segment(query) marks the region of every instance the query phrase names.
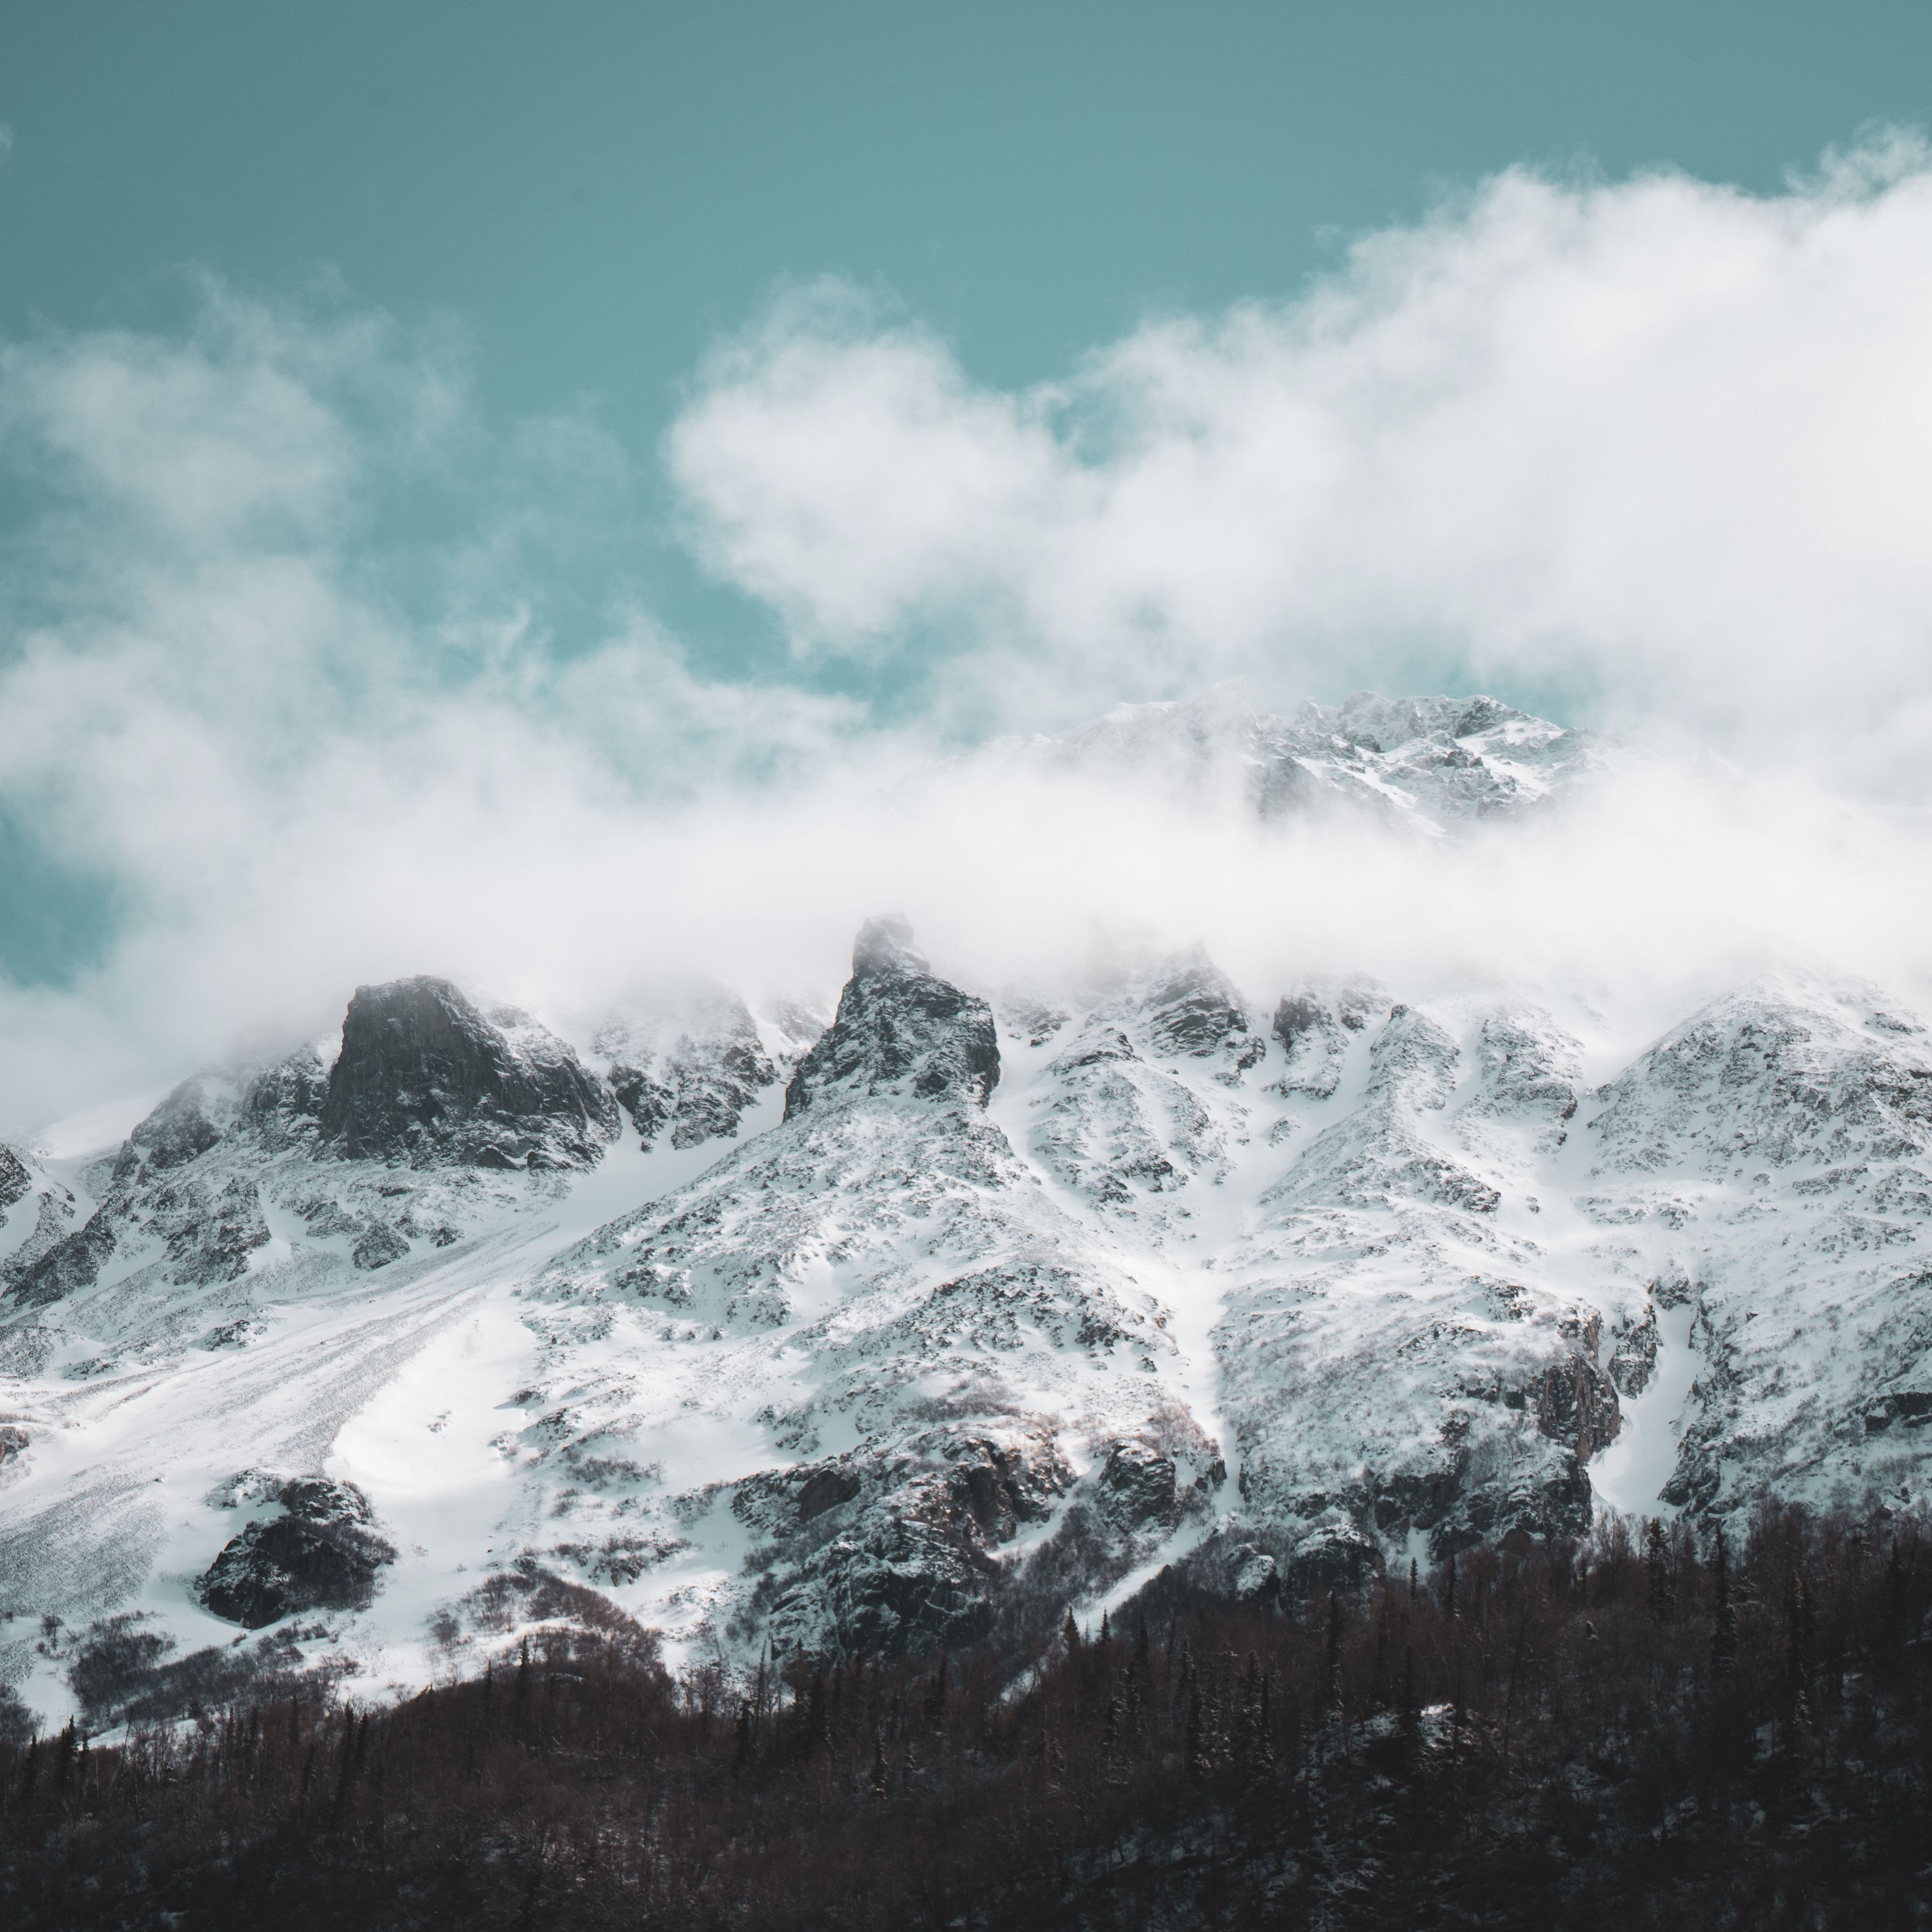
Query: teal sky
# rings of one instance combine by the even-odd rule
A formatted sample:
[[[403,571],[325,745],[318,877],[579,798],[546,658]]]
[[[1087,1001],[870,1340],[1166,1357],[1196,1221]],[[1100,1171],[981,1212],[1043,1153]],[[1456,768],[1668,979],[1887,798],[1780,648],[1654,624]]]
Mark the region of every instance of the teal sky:
[[[835,274],[880,292],[950,340],[974,379],[1006,388],[1042,380],[1149,316],[1293,293],[1364,232],[1415,218],[1441,196],[1515,162],[1616,178],[1657,164],[1763,192],[1874,123],[1932,124],[1932,10],[1921,4],[526,4],[484,0],[335,0],[318,8],[17,0],[0,11],[0,338],[120,327],[166,333],[190,315],[198,269],[248,295],[292,300],[337,277],[341,302],[460,333],[489,420],[577,410],[608,430],[634,461],[640,514],[555,558],[560,604],[622,586],[662,616],[701,664],[740,669],[779,650],[775,619],[746,596],[707,584],[670,535],[656,451],[709,344],[744,324],[783,280]],[[111,928],[112,892],[68,875],[0,812],[0,967],[19,980],[58,979]]]
[[[411,320],[452,316],[470,339],[483,404],[502,417],[588,405],[645,465],[708,342],[742,325],[780,278],[836,273],[888,292],[952,340],[974,377],[1001,386],[1040,380],[1148,315],[1291,292],[1361,231],[1416,218],[1441,194],[1517,161],[1618,176],[1658,163],[1763,191],[1874,122],[1932,122],[1932,9],[1911,0],[1576,4],[1564,0],[1360,0],[1348,6],[1141,1],[670,5],[598,0],[333,0],[326,7],[16,0],[0,12],[0,114],[15,138],[0,184],[0,332],[167,324],[189,307],[183,267],[207,267],[248,292],[291,295],[332,270],[350,297]],[[761,620],[736,599],[704,593],[670,548],[644,539],[626,561],[698,650],[736,658]]]
[[[1874,119],[1923,124],[1932,112],[1932,10],[1912,2],[1684,4],[500,4],[500,0],[334,0],[325,8],[17,0],[0,13],[0,112],[16,138],[0,193],[0,327],[101,326],[163,319],[182,300],[170,272],[204,264],[250,289],[296,288],[327,265],[358,298],[409,315],[448,311],[475,334],[486,395],[506,410],[544,410],[588,393],[628,441],[647,445],[707,340],[740,324],[776,276],[836,272],[887,287],[956,340],[974,374],[1001,383],[1036,379],[1156,308],[1203,308],[1293,289],[1352,232],[1414,216],[1439,190],[1521,160],[1618,173],[1654,163],[1764,190]]]

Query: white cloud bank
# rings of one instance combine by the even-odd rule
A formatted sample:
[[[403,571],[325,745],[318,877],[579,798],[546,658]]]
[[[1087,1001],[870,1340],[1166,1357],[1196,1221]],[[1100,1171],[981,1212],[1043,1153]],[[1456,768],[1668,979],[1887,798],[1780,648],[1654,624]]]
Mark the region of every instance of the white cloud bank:
[[[1897,138],[1838,160],[1780,196],[1762,200],[1673,175],[1581,188],[1510,172],[1423,226],[1369,236],[1335,277],[1296,301],[1150,325],[1089,358],[1067,381],[1010,394],[974,384],[944,343],[830,288],[794,294],[721,356],[668,446],[701,553],[715,571],[781,609],[802,651],[885,656],[944,632],[962,647],[948,687],[968,706],[1080,709],[1096,688],[1174,692],[1233,670],[1281,691],[1384,683],[1391,662],[1460,662],[1473,683],[1508,676],[1579,693],[1612,723],[1661,721],[1768,749],[1844,733],[1841,767],[1909,784],[1932,734],[1926,672],[1932,648],[1932,168],[1922,146]]]
[[[0,1122],[18,1124],[172,1078],[254,1029],[324,1019],[360,980],[448,970],[568,1018],[637,976],[683,967],[760,984],[832,982],[860,917],[902,907],[944,963],[991,980],[1077,956],[1094,921],[1177,944],[1200,937],[1260,996],[1312,965],[1378,970],[1410,993],[1484,975],[1563,987],[1647,1023],[1767,960],[1802,952],[1912,982],[1928,960],[1926,822],[1895,800],[1923,794],[1932,554],[1922,532],[1932,450],[1932,172],[1898,145],[1764,201],[1672,178],[1580,190],[1513,174],[1423,227],[1370,238],[1338,278],[1297,303],[1148,327],[1052,387],[1010,395],[974,385],[942,344],[827,290],[789,298],[711,366],[667,445],[690,537],[715,571],[782,612],[804,658],[871,662],[882,692],[922,678],[932,730],[880,728],[866,704],[810,685],[701,675],[645,611],[615,607],[595,649],[552,649],[544,576],[576,528],[628,506],[625,454],[580,421],[486,430],[451,349],[364,314],[302,319],[211,290],[188,335],[52,337],[0,350],[0,464],[28,513],[0,543],[0,809],[68,864],[112,882],[126,917],[109,957],[66,986],[0,988]],[[1511,677],[1596,696],[1593,722],[1680,729],[1758,762],[1756,776],[1646,766],[1560,821],[1450,854],[1334,836],[1275,836],[1146,795],[950,780],[920,800],[880,789],[958,721],[1050,726],[1237,671],[1265,696]],[[461,508],[446,540],[400,543],[389,509],[438,491]]]

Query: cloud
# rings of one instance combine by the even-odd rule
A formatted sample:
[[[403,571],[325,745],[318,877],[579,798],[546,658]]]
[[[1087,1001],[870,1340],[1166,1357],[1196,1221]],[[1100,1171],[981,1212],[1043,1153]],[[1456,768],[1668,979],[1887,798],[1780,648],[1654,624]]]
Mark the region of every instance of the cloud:
[[[1409,996],[1501,982],[1536,991],[1623,1048],[1768,962],[1818,955],[1916,994],[1927,955],[1927,818],[1869,796],[1923,747],[1927,556],[1915,522],[1932,461],[1932,385],[1917,350],[1932,296],[1932,180],[1916,149],[1862,150],[1769,201],[1670,178],[1583,188],[1511,174],[1423,226],[1365,239],[1341,275],[1296,302],[1149,325],[1049,386],[1006,394],[975,383],[936,337],[832,286],[793,293],[712,361],[666,445],[686,533],[717,573],[782,613],[798,656],[782,675],[707,669],[621,581],[611,546],[646,529],[637,466],[586,417],[492,424],[453,332],[414,332],[332,297],[299,310],[251,302],[213,283],[184,332],[49,335],[0,347],[0,500],[31,506],[0,538],[0,816],[48,860],[108,884],[121,922],[105,957],[60,985],[0,986],[0,1122],[18,1124],[172,1080],[245,1035],[326,1025],[359,981],[447,971],[575,1026],[628,982],[673,971],[832,991],[860,918],[903,908],[943,967],[982,983],[1080,970],[1100,932],[1160,946],[1203,940],[1259,1001],[1312,968],[1374,971]],[[940,758],[976,728],[1052,726],[1234,670],[1270,698],[1354,686],[1539,682],[1642,730],[1717,736],[1743,764],[1634,749],[1600,790],[1536,825],[1491,828],[1451,850],[1334,828],[1274,828],[1140,785]]]
[[[17,495],[35,507],[0,546],[0,809],[43,854],[112,891],[123,916],[108,958],[66,986],[0,988],[0,1120],[34,1118],[72,1093],[151,1084],[219,1050],[237,1033],[325,1015],[358,980],[434,968],[486,979],[502,991],[557,993],[660,965],[692,938],[689,892],[666,919],[652,896],[683,858],[666,844],[710,801],[831,764],[865,722],[853,700],[703,676],[646,614],[614,604],[590,643],[562,649],[546,624],[547,586],[531,556],[569,557],[568,526],[626,503],[622,454],[582,423],[526,423],[493,440],[467,399],[460,358],[367,314],[300,314],[247,303],[212,285],[196,326],[178,338],[107,332],[0,348],[0,444]],[[396,536],[402,506],[441,490],[452,502],[446,530]]]
[[[778,609],[802,655],[939,664],[933,699],[976,712],[1078,714],[1096,688],[1164,696],[1237,672],[1281,694],[1386,682],[1394,666],[1568,692],[1578,710],[1624,728],[1667,722],[1759,755],[1820,752],[1864,778],[1910,785],[1932,734],[1926,680],[1932,557],[1921,530],[1932,464],[1932,165],[1922,146],[1895,135],[1834,158],[1780,195],[1759,198],[1670,173],[1582,186],[1511,170],[1422,224],[1364,238],[1340,271],[1294,300],[1154,322],[1086,358],[1064,380],[1010,393],[974,382],[941,340],[832,286],[791,292],[718,357],[667,442],[694,544],[712,572]]]
[[[0,121],[0,165],[4,165],[11,157],[16,142],[15,132],[10,124]]]

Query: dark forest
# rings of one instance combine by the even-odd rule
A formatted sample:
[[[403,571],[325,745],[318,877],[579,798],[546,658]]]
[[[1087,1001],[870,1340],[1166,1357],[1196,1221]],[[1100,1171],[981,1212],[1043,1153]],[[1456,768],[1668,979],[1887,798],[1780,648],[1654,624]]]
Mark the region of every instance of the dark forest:
[[[544,1631],[473,1678],[382,1706],[304,1680],[92,1738],[76,1728],[0,1745],[0,1922],[15,1928],[1284,1928],[1925,1927],[1932,1910],[1932,1547],[1922,1522],[1767,1512],[1725,1540],[1678,1526],[1612,1526],[1588,1546],[1489,1551],[1282,1610],[1184,1601],[1167,1579],[1094,1630],[1073,1624],[1028,1659],[970,1654],[920,1660],[785,1657],[744,1681],[715,1666],[669,1674],[649,1633],[622,1625]]]

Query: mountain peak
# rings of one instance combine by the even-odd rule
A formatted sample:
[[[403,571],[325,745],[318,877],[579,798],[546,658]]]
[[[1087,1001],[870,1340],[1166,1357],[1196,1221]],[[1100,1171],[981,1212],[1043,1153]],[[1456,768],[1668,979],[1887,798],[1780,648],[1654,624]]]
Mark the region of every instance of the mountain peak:
[[[341,1051],[331,1070],[320,1121],[322,1144],[347,1159],[406,1160],[412,1166],[453,1164],[508,1168],[592,1166],[618,1126],[612,1095],[588,1073],[566,1044],[519,1012],[488,1016],[450,981],[427,975],[357,989],[344,1017]]]
[[[889,916],[868,920],[854,942],[853,976],[843,990],[832,1025],[799,1064],[786,1092],[785,1118],[792,1119],[820,1095],[835,1089],[871,1096],[904,1091],[921,1099],[964,1097],[982,1106],[1000,1078],[1000,1059],[994,1021],[987,1002],[934,975],[925,957],[911,945],[912,928],[903,917]]]

